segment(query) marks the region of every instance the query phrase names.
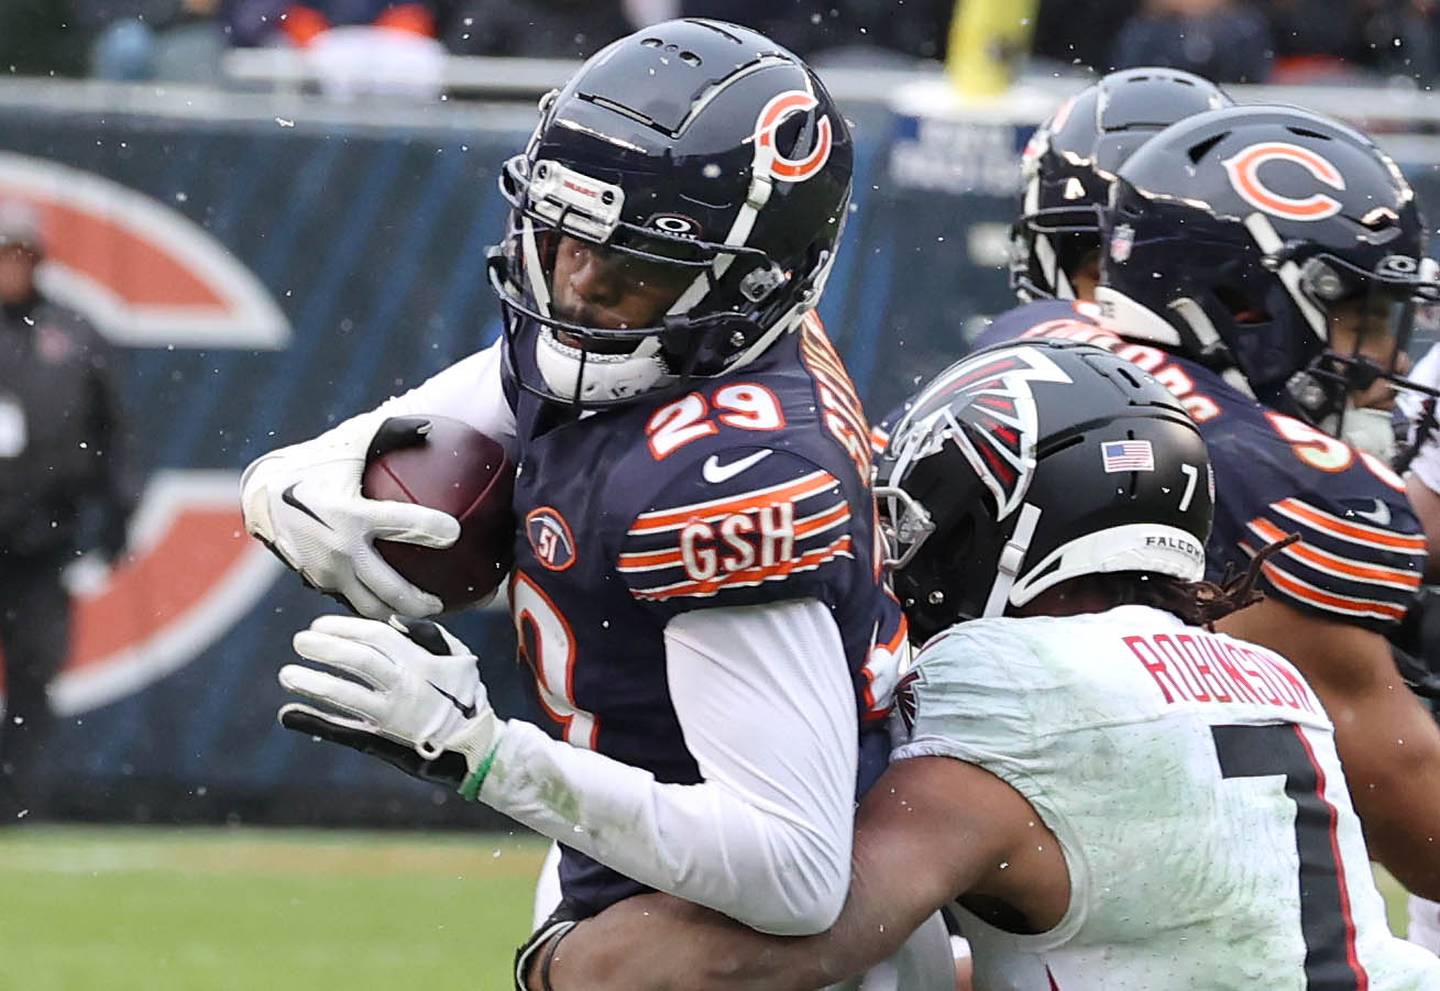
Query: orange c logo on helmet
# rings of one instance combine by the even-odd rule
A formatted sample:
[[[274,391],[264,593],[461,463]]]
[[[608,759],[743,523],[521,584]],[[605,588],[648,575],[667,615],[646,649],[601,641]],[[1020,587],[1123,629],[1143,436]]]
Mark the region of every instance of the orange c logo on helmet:
[[[1284,196],[1267,187],[1259,178],[1260,167],[1267,163],[1280,161],[1289,162],[1304,168],[1317,180],[1336,190],[1343,190],[1347,187],[1343,176],[1333,163],[1310,149],[1286,142],[1265,142],[1246,147],[1223,163],[1233,187],[1242,198],[1265,213],[1285,219],[1300,221],[1316,221],[1326,219],[1340,212],[1342,204],[1333,197],[1319,192],[1303,199]]]
[[[821,116],[816,124],[817,136],[812,151],[803,159],[792,159],[779,152],[775,145],[775,132],[783,121],[794,114],[813,110],[818,104],[816,97],[806,91],[792,90],[778,94],[769,100],[758,116],[754,135],[757,147],[757,164],[768,165],[769,173],[782,181],[799,182],[807,180],[819,173],[828,160],[832,147],[833,138],[831,124],[827,116]]]

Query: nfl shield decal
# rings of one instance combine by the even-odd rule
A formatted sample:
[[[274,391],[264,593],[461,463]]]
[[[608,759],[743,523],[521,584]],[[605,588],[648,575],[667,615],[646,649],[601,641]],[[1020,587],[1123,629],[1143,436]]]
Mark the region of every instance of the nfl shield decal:
[[[1134,243],[1134,228],[1128,224],[1120,224],[1112,233],[1110,243],[1110,258],[1119,263],[1123,263],[1128,260],[1132,252]]]

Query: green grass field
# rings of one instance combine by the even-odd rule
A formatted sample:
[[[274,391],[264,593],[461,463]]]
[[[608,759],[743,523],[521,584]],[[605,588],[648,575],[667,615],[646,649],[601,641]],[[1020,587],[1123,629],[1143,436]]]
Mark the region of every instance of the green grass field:
[[[546,846],[535,838],[482,835],[231,829],[29,827],[0,832],[0,989],[31,991],[285,991],[508,990],[510,955],[528,931],[532,890]],[[1403,895],[1391,879],[1381,876],[1393,927],[1404,926]]]
[[[513,949],[528,933],[532,890],[546,846],[536,839],[491,835],[211,829],[29,827],[0,832],[0,988],[28,991],[291,991],[395,991],[399,989],[507,991]]]

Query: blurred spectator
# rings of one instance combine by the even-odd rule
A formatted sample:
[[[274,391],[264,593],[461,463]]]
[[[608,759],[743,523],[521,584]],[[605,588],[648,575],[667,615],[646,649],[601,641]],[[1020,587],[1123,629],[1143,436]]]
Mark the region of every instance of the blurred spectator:
[[[85,4],[78,27],[90,27],[98,33],[91,51],[91,73],[98,78],[129,81],[155,79],[211,84],[219,79],[224,37],[216,18],[221,0],[109,0]]]
[[[0,73],[23,75],[79,75],[84,69],[86,39],[83,33],[75,30],[71,18],[72,3],[85,0],[0,0]]]
[[[1342,5],[1330,0],[1268,0],[1268,14],[1272,27],[1276,59],[1272,81],[1285,83],[1350,82],[1369,74],[1409,76],[1423,82],[1432,81],[1440,70],[1440,54],[1436,50],[1437,16],[1440,6],[1432,0],[1360,0]]]
[[[305,48],[331,28],[364,26],[384,28],[425,37],[436,37],[437,8],[435,0],[267,0],[223,0],[221,15],[230,44],[239,47],[286,43]]]
[[[44,802],[32,773],[44,756],[45,742],[54,721],[46,689],[61,667],[69,646],[71,603],[61,572],[82,551],[95,550],[111,562],[125,549],[127,520],[136,500],[124,454],[123,434],[105,342],[79,314],[43,298],[35,283],[36,268],[44,256],[40,217],[25,203],[0,201],[0,641],[5,667],[5,718],[0,733],[0,823]]]
[[[437,39],[437,0],[225,0],[222,14],[231,43],[238,46],[279,45],[304,49],[324,91],[330,96],[346,99],[369,95],[399,95],[417,98],[435,98],[441,93],[445,49]]]
[[[1407,76],[1423,83],[1433,82],[1440,74],[1440,48],[1437,44],[1437,33],[1440,29],[1440,4],[1433,0],[1362,0],[1360,6],[1371,11],[1363,36],[1367,44],[1361,62],[1388,76]]]
[[[1139,8],[1139,0],[1041,0],[1037,14],[1033,51],[1035,55],[1072,65],[1077,64],[1087,66],[1099,72],[1109,71],[1114,40],[1124,25]]]
[[[1117,39],[1111,61],[1114,68],[1154,65],[1188,70],[1220,83],[1263,82],[1268,76],[1272,54],[1269,26],[1262,11],[1234,0],[1145,0],[1141,10],[1126,23]]]
[[[524,4],[509,0],[458,0],[443,40],[450,53],[465,55],[548,57],[555,58],[585,58],[613,40],[634,30],[637,25],[631,22],[622,3],[599,0],[529,0]]]
[[[442,36],[450,52],[468,55],[586,58],[608,42],[639,27],[680,16],[710,18],[738,23],[757,30],[806,58],[819,52],[846,53],[846,61],[857,61],[856,53],[870,52],[874,61],[883,50],[908,58],[942,59],[955,0],[526,0],[453,0],[452,12],[446,19]]]

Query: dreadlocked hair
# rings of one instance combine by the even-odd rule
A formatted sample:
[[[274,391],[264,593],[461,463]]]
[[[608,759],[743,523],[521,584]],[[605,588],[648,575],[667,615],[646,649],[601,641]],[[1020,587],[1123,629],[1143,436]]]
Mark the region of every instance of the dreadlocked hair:
[[[1174,614],[1188,625],[1202,627],[1214,633],[1214,624],[1225,617],[1263,599],[1263,593],[1256,588],[1263,565],[1267,559],[1299,539],[1299,534],[1292,534],[1260,549],[1243,572],[1236,574],[1231,567],[1219,583],[1201,580],[1190,582],[1154,573],[1130,572],[1096,575],[1091,578],[1104,593],[1112,597],[1116,605],[1144,605]]]

